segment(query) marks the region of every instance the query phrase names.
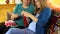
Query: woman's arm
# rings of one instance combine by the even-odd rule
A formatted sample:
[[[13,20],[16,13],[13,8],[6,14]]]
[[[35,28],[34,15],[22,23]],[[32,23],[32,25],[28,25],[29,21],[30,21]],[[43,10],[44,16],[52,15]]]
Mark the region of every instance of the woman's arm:
[[[40,14],[38,18],[38,20],[36,24],[36,34],[42,33],[40,34],[45,34],[46,31],[43,29],[45,28],[49,25],[47,24],[49,19],[51,16],[51,12],[50,8],[46,7],[47,8],[44,8],[42,12]]]
[[[38,19],[36,17],[29,13],[25,11],[21,11],[23,12],[21,14],[27,17],[30,17],[33,21],[37,22]]]
[[[30,17],[33,21],[37,22],[38,20],[36,17],[31,14],[30,13]]]

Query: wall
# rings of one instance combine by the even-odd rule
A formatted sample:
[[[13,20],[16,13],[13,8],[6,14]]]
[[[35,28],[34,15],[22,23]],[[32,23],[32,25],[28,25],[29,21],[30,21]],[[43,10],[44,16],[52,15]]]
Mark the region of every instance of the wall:
[[[4,5],[0,5],[0,23],[6,21],[7,19],[7,15],[6,17],[7,12],[11,12],[15,9],[13,9],[15,6],[15,4],[8,4],[10,5],[6,4],[2,4]]]

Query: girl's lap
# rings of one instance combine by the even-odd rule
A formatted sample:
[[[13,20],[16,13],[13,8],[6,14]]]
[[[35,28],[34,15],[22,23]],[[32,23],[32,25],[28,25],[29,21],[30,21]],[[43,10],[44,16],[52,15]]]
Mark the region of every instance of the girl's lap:
[[[33,32],[28,29],[22,29],[16,28],[12,28],[10,29],[5,33],[8,34],[34,34],[34,32]]]

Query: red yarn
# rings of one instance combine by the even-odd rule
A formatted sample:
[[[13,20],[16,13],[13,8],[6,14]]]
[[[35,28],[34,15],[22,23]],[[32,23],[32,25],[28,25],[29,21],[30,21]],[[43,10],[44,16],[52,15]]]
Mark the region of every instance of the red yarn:
[[[29,26],[28,25],[28,22],[26,16],[23,16],[24,20],[23,18],[25,27]]]
[[[16,26],[16,23],[10,20],[9,21],[5,21],[5,26],[8,27],[12,25],[12,26]]]

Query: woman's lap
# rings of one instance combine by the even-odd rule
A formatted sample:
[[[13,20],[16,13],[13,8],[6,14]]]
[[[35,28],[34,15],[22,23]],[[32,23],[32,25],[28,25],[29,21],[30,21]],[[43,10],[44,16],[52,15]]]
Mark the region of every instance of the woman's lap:
[[[33,32],[28,29],[22,29],[16,28],[12,28],[10,29],[5,33],[8,34],[34,34],[34,32]]]

